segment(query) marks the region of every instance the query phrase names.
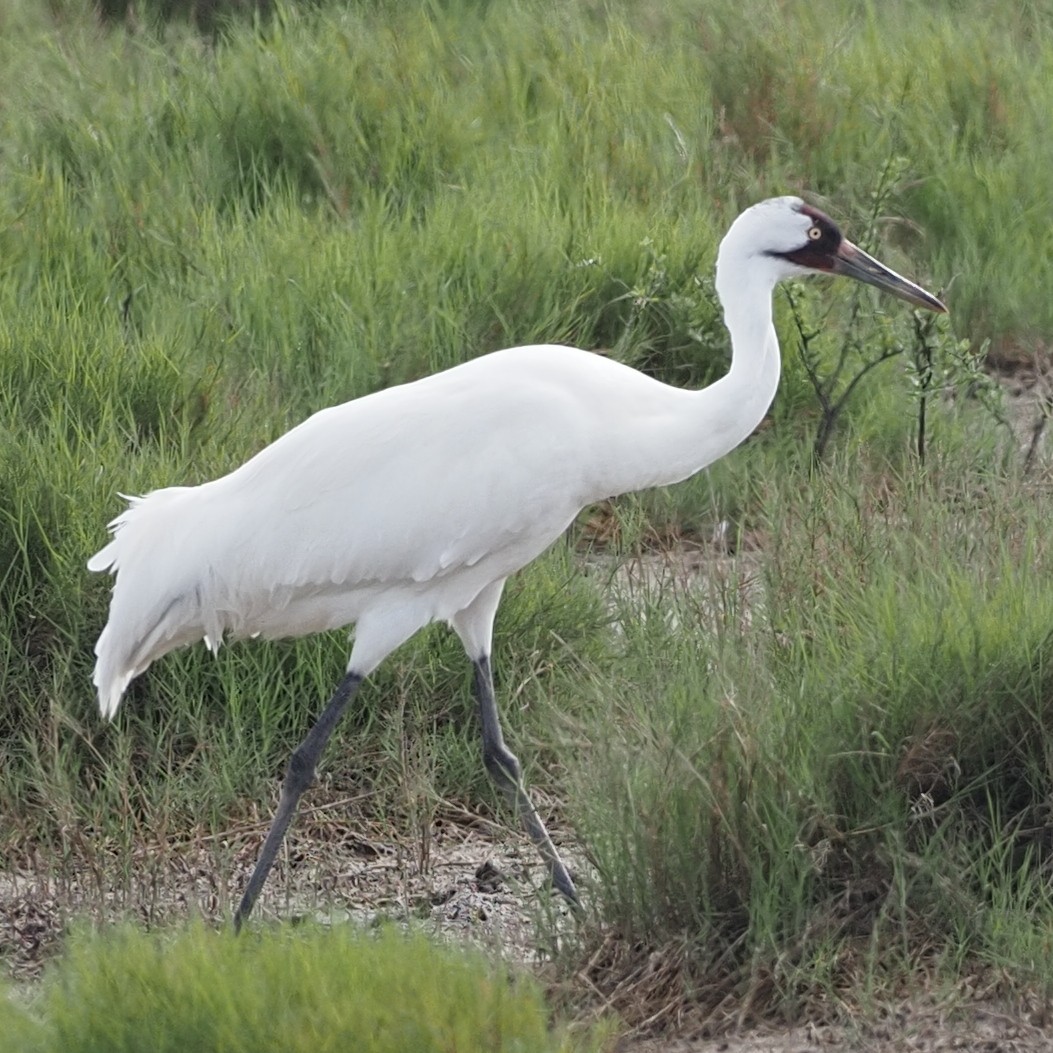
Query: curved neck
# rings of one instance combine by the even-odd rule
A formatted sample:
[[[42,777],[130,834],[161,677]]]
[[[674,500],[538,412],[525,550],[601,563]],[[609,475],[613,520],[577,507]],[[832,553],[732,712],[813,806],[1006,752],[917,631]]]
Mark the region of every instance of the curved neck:
[[[732,356],[728,374],[695,395],[700,417],[699,432],[709,434],[707,464],[725,455],[747,438],[764,418],[775,396],[781,373],[780,352],[772,315],[772,293],[780,275],[776,262],[763,256],[750,258],[748,267],[734,253],[728,260],[726,238],[717,261],[716,289],[724,310],[724,321],[731,338]]]
[[[631,411],[604,430],[606,449],[604,479],[596,479],[596,490],[606,489],[604,496],[678,482],[694,474],[733,450],[753,432],[771,405],[780,379],[780,354],[772,317],[771,293],[773,284],[763,273],[746,285],[731,289],[718,286],[732,343],[732,360],[727,374],[697,392],[655,383],[649,391],[639,390]]]
[[[746,439],[763,419],[775,396],[781,373],[780,351],[772,317],[772,283],[757,281],[752,288],[740,288],[733,292],[725,289],[721,296],[724,307],[725,323],[731,337],[732,357],[728,373],[713,384],[697,393],[699,401],[720,425],[720,432],[725,444],[718,456],[722,456]]]
[[[680,455],[671,458],[669,467],[679,473],[676,478],[686,478],[729,453],[750,436],[763,419],[774,399],[780,378],[781,366],[777,338],[771,319],[769,302],[767,311],[752,318],[748,327],[729,326],[732,336],[732,358],[728,373],[702,390],[691,392],[690,419],[685,416],[676,430],[682,432],[679,438],[669,437],[680,448]]]

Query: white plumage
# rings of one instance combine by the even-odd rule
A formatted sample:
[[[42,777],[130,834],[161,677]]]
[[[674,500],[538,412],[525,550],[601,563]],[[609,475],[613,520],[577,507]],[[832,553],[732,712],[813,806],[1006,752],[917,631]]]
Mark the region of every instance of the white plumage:
[[[796,198],[778,198],[756,205],[738,217],[719,248],[716,280],[734,350],[728,374],[700,392],[673,388],[596,353],[544,344],[494,352],[435,375],[320,411],[220,479],[193,487],[166,488],[136,499],[112,522],[113,538],[88,564],[91,570],[116,573],[109,619],[97,643],[95,679],[102,714],[112,717],[129,682],[168,650],[203,639],[215,650],[226,636],[294,636],[356,624],[348,671],[352,691],[391,650],[433,619],[451,622],[476,665],[487,765],[515,803],[553,871],[557,885],[573,899],[573,885],[527,799],[513,757],[503,745],[487,683],[493,619],[505,579],[544,551],[588,504],[614,495],[683,479],[725,454],[747,437],[768,410],[779,380],[779,352],[771,314],[771,290],[780,278],[811,271],[849,274],[930,309],[943,310],[940,303],[845,241],[832,221]],[[304,756],[312,770],[335,717]],[[301,791],[287,781],[287,816],[278,843]],[[243,901],[239,922],[253,905]]]
[[[530,562],[564,531],[583,506],[602,498],[691,473],[699,452],[673,474],[649,454],[648,444],[668,442],[669,400],[699,397],[658,383],[616,362],[573,348],[537,345],[487,355],[445,372],[316,413],[227,476],[199,486],[163,489],[137,500],[113,522],[114,538],[89,564],[90,569],[118,571],[110,618],[98,645],[96,681],[104,714],[112,715],[129,680],[171,648],[206,637],[216,647],[226,635],[298,636],[356,622],[372,611],[371,628],[359,626],[352,665],[366,676],[397,641],[386,630],[395,620],[403,636],[434,619],[451,620],[487,585]]]

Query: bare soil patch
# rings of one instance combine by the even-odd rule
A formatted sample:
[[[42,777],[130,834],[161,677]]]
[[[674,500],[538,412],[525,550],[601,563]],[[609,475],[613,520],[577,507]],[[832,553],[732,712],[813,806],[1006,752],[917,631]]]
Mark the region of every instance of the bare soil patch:
[[[352,923],[367,927],[393,922],[411,924],[444,939],[471,944],[488,953],[533,965],[549,954],[537,944],[538,912],[544,909],[571,925],[571,914],[560,898],[541,886],[544,875],[531,845],[481,817],[440,818],[416,841],[394,839],[390,827],[356,817],[334,818],[345,801],[310,805],[292,827],[249,924],[298,923],[308,919],[327,924]],[[130,920],[156,928],[191,917],[227,925],[253,866],[267,824],[223,836],[202,835],[177,843],[142,845],[130,859],[101,845],[89,858],[30,858],[19,867],[0,871],[0,950],[8,975],[18,981],[35,979],[60,949],[71,927],[79,923],[104,924]]]
[[[783,1029],[758,1028],[747,1033],[700,1039],[649,1039],[625,1042],[619,1048],[619,1053],[816,1053],[821,1050],[832,1050],[841,1053],[900,1053],[905,1050],[920,1053],[943,1053],[954,1050],[969,1053],[1036,1053],[1053,1049],[1053,1040],[1048,1032],[1022,1020],[1017,1012],[1006,1012],[993,1005],[963,1005],[944,1007],[917,1002],[886,1008],[872,1019],[846,1024],[809,1024]]]

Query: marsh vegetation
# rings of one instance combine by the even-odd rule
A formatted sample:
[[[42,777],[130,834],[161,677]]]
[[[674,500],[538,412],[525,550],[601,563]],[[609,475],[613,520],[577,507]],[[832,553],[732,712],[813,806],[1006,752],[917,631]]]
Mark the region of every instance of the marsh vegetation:
[[[560,1012],[606,1004],[628,1025],[833,1017],[913,984],[949,988],[976,981],[990,994],[1040,1005],[1053,985],[1053,606],[1049,468],[1043,449],[1053,282],[1048,84],[1053,76],[1053,9],[1041,2],[994,10],[986,3],[714,3],[350,2],[274,6],[147,2],[100,17],[67,0],[13,0],[0,15],[0,837],[5,875],[54,906],[47,938],[30,946],[11,922],[1,951],[18,969],[50,957],[89,1004],[92,942],[83,936],[68,960],[60,937],[75,919],[122,916],[154,930],[121,952],[151,960],[147,940],[170,941],[173,984],[183,956],[240,955],[197,930],[171,934],[181,915],[221,920],[261,834],[286,758],[345,666],[346,635],[175,653],[137,681],[113,725],[100,723],[91,689],[92,644],[105,618],[108,583],[84,570],[125,494],[224,473],[315,409],[515,343],[565,342],[607,353],[674,384],[701,385],[722,374],[728,348],[710,279],[717,241],[740,208],[772,193],[801,192],[840,220],[849,235],[947,298],[951,318],[922,324],[904,305],[831,283],[798,284],[776,297],[785,377],[767,422],[741,449],[686,484],[592,508],[557,547],[509,584],[494,653],[507,731],[563,840],[577,852],[588,919],[569,934],[541,894],[529,896]],[[370,839],[400,844],[404,865],[426,873],[440,831],[505,822],[479,760],[467,665],[455,638],[435,627],[402,648],[367,685],[329,752],[297,850]],[[316,886],[315,910],[356,897],[332,879]],[[157,895],[171,869],[188,876],[185,902]],[[1006,405],[1004,376],[1029,397],[1022,412]],[[130,988],[117,977],[109,989],[116,1017]],[[265,911],[281,917],[280,873]],[[65,1026],[45,998],[53,1038]],[[57,1049],[34,1031],[24,1048]],[[266,944],[295,950],[294,931]]]

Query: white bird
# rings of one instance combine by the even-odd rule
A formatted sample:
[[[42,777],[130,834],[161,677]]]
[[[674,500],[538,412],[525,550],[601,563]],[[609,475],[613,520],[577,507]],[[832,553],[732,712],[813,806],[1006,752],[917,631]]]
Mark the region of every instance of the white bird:
[[[289,762],[276,815],[234,918],[238,929],[250,912],[331,733],[361,683],[388,654],[429,622],[444,620],[457,632],[472,663],[486,769],[510,801],[547,864],[554,886],[575,904],[576,888],[524,786],[518,761],[504,743],[490,675],[492,628],[505,580],[552,545],[585,506],[615,495],[683,480],[730,452],[754,430],[774,400],[781,361],[772,316],[772,289],[781,279],[814,272],[848,275],[933,311],[946,311],[938,300],[845,240],[832,220],[794,196],[763,201],[741,213],[720,243],[715,280],[733,350],[728,373],[701,391],[674,388],[601,355],[566,346],[536,345],[494,352],[412,383],[390,388],[316,413],[226,476],[197,486],[164,488],[137,499],[109,525],[114,537],[88,564],[89,569],[116,573],[108,621],[97,642],[94,678],[102,714],[111,719],[129,682],[167,651],[202,639],[215,651],[226,637],[297,636],[355,624],[347,671],[332,698]]]

